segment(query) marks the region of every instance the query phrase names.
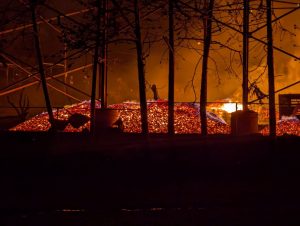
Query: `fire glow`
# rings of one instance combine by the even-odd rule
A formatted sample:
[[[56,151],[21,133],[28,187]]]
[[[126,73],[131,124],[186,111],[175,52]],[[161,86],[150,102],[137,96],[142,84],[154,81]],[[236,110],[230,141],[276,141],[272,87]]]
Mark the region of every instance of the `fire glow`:
[[[276,132],[278,136],[287,135],[293,135],[300,136],[300,120],[295,118],[295,119],[280,120],[276,125]],[[260,132],[264,135],[268,135],[269,133],[269,127],[266,127]]]
[[[200,133],[201,131],[200,126],[199,105],[190,103],[176,103],[174,109],[175,114],[174,121],[175,134],[187,134]],[[115,109],[119,110],[124,127],[124,132],[131,133],[141,133],[141,124],[140,107],[137,102],[125,102],[123,103],[110,105],[109,108]],[[166,101],[148,102],[148,124],[150,133],[167,133],[168,119],[168,105]],[[11,129],[13,131],[45,131],[49,130],[50,124],[48,120],[48,114],[44,112],[26,121]],[[54,112],[56,119],[67,120],[71,115],[76,113],[88,116],[90,116],[90,101],[83,101],[83,102],[69,106]],[[208,112],[208,134],[230,134],[230,126],[225,123],[222,119],[212,113]],[[296,120],[282,120],[277,123],[277,135],[282,135],[287,134],[300,136],[300,121],[295,119]],[[63,132],[81,132],[89,129],[90,122],[89,122],[78,128],[74,128],[69,123]],[[225,103],[218,105],[217,110],[229,112],[236,109],[236,103]],[[268,135],[269,131],[268,127],[266,127],[260,132],[264,135]],[[96,107],[100,108],[100,103],[97,101]],[[216,110],[216,106],[211,107]]]
[[[175,133],[180,134],[184,134],[201,133],[200,124],[199,109],[196,105],[189,103],[181,103],[179,104],[175,104],[174,113],[175,111],[174,120]],[[119,110],[121,119],[122,119],[124,127],[124,132],[135,133],[141,133],[141,124],[140,107],[138,103],[134,102],[125,102],[125,103],[110,105],[110,108]],[[148,117],[149,133],[167,133],[168,117],[168,106],[166,101],[148,102]],[[43,113],[26,121],[11,129],[14,131],[45,131],[49,130],[50,126],[47,113]],[[79,104],[76,104],[54,112],[56,118],[62,120],[67,120],[70,115],[77,113],[89,116],[90,114],[90,101],[85,101]],[[208,117],[208,130],[209,134],[230,134],[230,126],[220,120],[216,117]],[[65,128],[64,132],[80,132],[84,129],[89,129],[90,124],[89,122],[77,129],[72,127],[70,124]],[[98,102],[96,107],[100,107]]]
[[[235,112],[235,111],[239,110],[243,110],[243,108],[242,104],[234,103],[224,103],[221,108],[223,110],[229,113]]]

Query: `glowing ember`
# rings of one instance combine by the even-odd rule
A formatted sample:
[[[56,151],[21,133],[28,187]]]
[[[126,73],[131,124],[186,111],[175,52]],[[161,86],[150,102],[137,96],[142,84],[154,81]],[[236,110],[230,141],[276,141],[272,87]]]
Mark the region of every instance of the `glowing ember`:
[[[199,104],[183,103],[179,104],[175,104],[174,111],[175,109],[174,125],[175,129],[175,133],[182,134],[200,133]],[[124,103],[111,105],[109,108],[120,110],[120,118],[122,119],[124,127],[124,132],[135,133],[141,133],[140,107],[138,103],[134,102],[126,102]],[[168,106],[166,101],[157,101],[148,103],[148,124],[150,133],[167,133],[168,117]],[[47,113],[42,113],[26,121],[11,129],[14,131],[45,131],[49,130],[50,126]],[[90,116],[90,101],[83,101],[81,103],[69,106],[54,112],[55,118],[61,120],[68,120],[70,116],[76,114],[74,113]],[[208,120],[208,134],[230,134],[230,126],[225,123],[221,118],[210,112],[207,113]],[[287,134],[300,136],[300,121],[297,118],[282,120],[277,123],[277,135],[282,135]],[[88,130],[91,122],[89,122],[78,128],[72,127],[70,122],[64,130],[66,132],[80,132],[84,130]],[[264,135],[269,135],[269,128],[266,127],[260,132]],[[216,111],[226,105],[222,103],[215,111]],[[97,108],[101,107],[99,101],[96,106]],[[229,106],[236,106],[234,102]]]
[[[290,118],[292,119],[282,120],[280,120],[276,125],[276,130],[277,136],[288,135],[293,135],[300,136],[300,120],[299,120],[295,118],[294,119]],[[266,127],[260,132],[264,135],[268,135],[269,133],[269,127]]]
[[[174,119],[174,123],[175,133],[186,134],[196,133],[200,133],[200,127],[199,110],[196,105],[185,103],[180,104],[176,104],[174,110],[175,114]],[[168,107],[167,102],[153,102],[148,105],[148,118],[149,132],[154,133],[167,133],[168,115]],[[120,116],[122,119],[125,127],[124,132],[141,132],[141,127],[139,105],[135,104],[135,108],[133,110],[132,104],[128,104],[118,104],[110,106],[116,109],[124,109],[120,111]],[[230,132],[230,127],[226,124],[221,122],[221,120],[214,120],[208,117],[208,132],[211,134],[215,134],[220,133],[224,134]]]
[[[13,131],[45,131],[49,130],[50,126],[48,114],[47,112],[44,112],[22,123],[11,129]],[[69,106],[66,106],[65,108],[58,110],[54,110],[53,113],[55,117],[55,119],[64,120],[68,120],[71,115],[76,113],[88,116],[89,118],[90,112],[89,113],[90,106],[90,102],[88,101],[83,101],[81,103]],[[67,126],[64,131],[67,132],[80,132],[85,128],[89,128],[89,122],[84,125],[76,129],[69,124]],[[96,105],[98,108],[100,105],[98,102]]]
[[[200,133],[199,107],[197,105],[186,103],[176,104],[174,109],[175,113],[174,120],[175,133],[185,134]],[[148,117],[149,133],[167,133],[168,115],[168,106],[166,101],[159,101],[148,103]],[[140,107],[138,103],[130,102],[111,105],[110,108],[120,110],[120,118],[122,119],[124,126],[124,132],[137,133],[141,133]],[[28,120],[12,129],[10,130],[19,131],[46,131],[50,128],[50,124],[48,121],[48,113],[43,113]],[[87,101],[64,108],[55,112],[56,119],[67,120],[72,114],[77,113],[89,116],[90,112],[90,103]],[[208,134],[226,134],[230,133],[230,127],[220,119],[219,121],[216,116],[214,117],[208,117]],[[77,129],[73,128],[70,124],[65,128],[64,132],[79,132],[85,129],[89,129],[89,122]],[[99,102],[97,106],[99,108]]]

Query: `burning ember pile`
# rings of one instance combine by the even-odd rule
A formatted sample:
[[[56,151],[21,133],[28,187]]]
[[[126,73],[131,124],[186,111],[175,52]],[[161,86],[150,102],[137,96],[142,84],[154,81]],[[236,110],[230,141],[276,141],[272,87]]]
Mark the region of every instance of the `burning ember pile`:
[[[300,136],[300,120],[295,117],[286,117],[279,121],[278,122],[276,125],[276,130],[277,136],[288,135],[293,135]],[[260,132],[264,135],[268,135],[269,133],[269,127],[266,127]]]
[[[42,113],[22,123],[11,129],[13,131],[46,131],[50,129],[50,124],[48,115],[47,111]],[[75,113],[85,115],[89,117],[90,115],[90,102],[88,101],[83,101],[83,102],[69,106],[67,106],[63,109],[55,110],[53,112],[55,119],[64,120],[68,120],[72,114],[77,114]],[[67,132],[80,132],[85,128],[89,128],[90,124],[88,121],[86,124],[78,128],[74,128],[69,123],[66,127],[64,131]],[[100,107],[99,103],[97,103],[96,107]]]
[[[185,134],[200,133],[199,104],[185,103],[179,103],[174,106],[175,113],[174,120],[175,133],[180,134]],[[141,124],[140,107],[137,102],[125,102],[118,104],[110,105],[109,109],[118,109],[124,126],[124,132],[135,133],[141,133]],[[168,106],[166,101],[156,101],[148,103],[148,124],[150,133],[167,133],[168,119]],[[45,131],[49,130],[50,126],[48,119],[48,114],[44,112],[26,121],[11,129],[13,131]],[[83,102],[69,106],[54,112],[55,118],[61,120],[68,120],[73,114],[80,114],[90,118],[90,101],[83,101]],[[230,126],[222,119],[213,113],[207,111],[208,133],[211,134],[230,134]],[[300,136],[300,120],[296,118],[284,118],[277,123],[277,135],[280,136],[286,134]],[[84,130],[89,130],[90,123],[89,121],[78,128],[75,128],[69,123],[64,130],[66,132],[81,132]],[[269,135],[269,128],[266,127],[260,132],[264,135]],[[213,111],[218,115],[218,111],[223,111],[223,105],[219,104],[219,108]],[[98,101],[95,107],[100,108],[100,104]]]
[[[200,133],[199,105],[187,103],[183,103],[179,104],[176,104],[174,109],[175,113],[174,119],[175,121],[174,125],[176,133],[183,134]],[[120,118],[122,119],[124,127],[124,132],[137,133],[141,132],[140,107],[138,103],[132,102],[126,102],[124,103],[111,105],[109,108],[118,109],[120,113]],[[163,101],[154,102],[148,103],[148,117],[149,133],[167,133],[168,117],[168,107],[167,102]],[[47,113],[42,113],[26,121],[11,129],[14,131],[45,131],[49,130],[50,126]],[[71,115],[76,113],[88,116],[90,115],[90,101],[85,101],[78,104],[76,104],[54,112],[55,118],[61,120],[67,120]],[[221,119],[212,113],[208,113],[208,134],[226,134],[230,133],[230,127]],[[89,129],[89,122],[78,128],[75,128],[68,124],[64,131],[67,132],[79,132],[85,129]],[[99,103],[97,103],[97,107],[99,107]]]
[[[200,133],[199,105],[196,105],[188,103],[183,103],[179,104],[175,104],[174,111],[174,123],[175,133],[183,134]],[[168,117],[168,107],[167,102],[163,101],[153,102],[148,104],[148,119],[149,131],[152,133],[167,133]],[[135,103],[123,103],[121,104],[111,105],[111,108],[120,109],[120,117],[123,121],[124,125],[124,132],[141,132],[141,127],[139,105]],[[208,134],[223,134],[230,133],[230,128],[224,121],[213,114],[208,114]]]

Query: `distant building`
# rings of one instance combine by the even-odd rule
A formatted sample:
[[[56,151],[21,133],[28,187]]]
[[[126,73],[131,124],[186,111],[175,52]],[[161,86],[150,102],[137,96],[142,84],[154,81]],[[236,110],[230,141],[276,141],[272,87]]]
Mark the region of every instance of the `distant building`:
[[[283,116],[297,116],[299,119],[300,115],[300,94],[280,94],[279,97],[279,114],[280,118]]]

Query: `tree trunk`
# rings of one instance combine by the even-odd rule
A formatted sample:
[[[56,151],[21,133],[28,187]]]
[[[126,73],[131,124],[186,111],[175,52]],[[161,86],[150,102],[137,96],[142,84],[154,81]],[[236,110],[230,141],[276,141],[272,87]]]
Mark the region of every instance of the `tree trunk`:
[[[200,112],[201,130],[201,134],[205,136],[206,135],[208,134],[207,129],[207,117],[206,113],[207,97],[207,74],[208,62],[211,40],[212,34],[211,36],[212,28],[212,19],[214,3],[214,0],[210,0],[208,5],[207,12],[203,21],[204,27],[204,44],[203,51],[202,72],[201,84],[200,101]]]
[[[141,112],[142,132],[144,134],[148,134],[148,127],[147,108],[147,104],[145,86],[145,76],[144,69],[143,54],[142,47],[141,30],[140,25],[139,4],[139,0],[134,0],[135,24],[136,47],[137,53],[138,74],[139,86],[140,106]]]
[[[275,137],[276,135],[276,121],[275,100],[275,91],[274,72],[273,51],[273,47],[272,16],[272,5],[271,0],[267,0],[267,44],[268,42],[267,48],[268,46],[267,53],[268,74],[269,92],[269,118],[270,136]]]
[[[248,76],[249,48],[249,2],[248,0],[244,0],[243,20],[243,82],[242,86],[243,90],[243,101],[242,99],[243,109],[244,111],[248,110],[248,91],[249,93],[248,86]]]
[[[107,33],[106,29],[107,23],[107,4],[108,4],[107,0],[102,0],[102,5],[101,10],[102,8],[101,17],[102,25],[101,44],[101,48],[100,52],[101,56],[100,71],[99,69],[100,77],[99,81],[100,83],[99,92],[101,92],[100,96],[101,102],[101,109],[106,109],[107,107],[107,44],[106,39]]]
[[[96,26],[97,30],[95,44],[94,54],[93,63],[92,80],[91,99],[90,116],[91,114],[90,120],[91,118],[90,127],[90,131],[93,136],[95,133],[96,125],[95,112],[95,108],[96,88],[97,77],[98,59],[99,55],[100,39],[100,25],[101,27],[100,20],[100,0],[97,0],[97,9]]]
[[[169,84],[168,103],[168,133],[170,134],[174,134],[174,76],[174,27],[174,23],[173,0],[169,0]]]
[[[47,110],[49,117],[49,121],[51,124],[52,129],[56,130],[55,129],[55,126],[53,113],[52,109],[49,95],[47,86],[45,73],[42,56],[38,31],[36,19],[36,9],[34,4],[32,2],[31,7],[32,19],[32,23],[34,35],[34,39],[36,55],[38,63],[39,68],[39,72],[41,80],[44,96],[45,101]]]

